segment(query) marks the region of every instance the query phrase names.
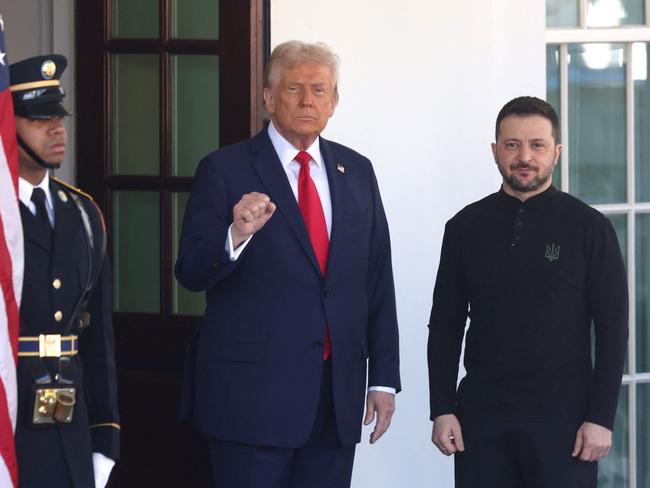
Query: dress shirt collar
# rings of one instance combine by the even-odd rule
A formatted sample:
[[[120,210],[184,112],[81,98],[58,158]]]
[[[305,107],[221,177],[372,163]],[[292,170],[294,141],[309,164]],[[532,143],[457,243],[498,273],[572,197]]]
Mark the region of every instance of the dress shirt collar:
[[[33,185],[19,176],[19,198],[22,203],[31,210],[34,208],[31,199],[34,188],[40,188],[45,192],[47,209],[50,213],[53,209],[53,204],[49,181],[49,172],[46,172],[44,177],[38,185]]]
[[[285,170],[294,160],[294,159],[300,150],[296,148],[279,133],[271,121],[268,126],[268,135],[279,158]],[[310,155],[317,166],[320,168],[322,167],[322,158],[320,150],[320,137],[317,137],[312,145],[306,150]],[[296,161],[295,165],[300,165]]]

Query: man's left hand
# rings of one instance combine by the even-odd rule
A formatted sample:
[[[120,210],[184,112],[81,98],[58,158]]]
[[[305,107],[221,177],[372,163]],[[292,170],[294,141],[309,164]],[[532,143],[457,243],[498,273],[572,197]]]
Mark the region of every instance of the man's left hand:
[[[395,394],[379,391],[369,391],[367,395],[366,413],[364,421],[364,425],[368,425],[375,419],[375,412],[377,415],[377,420],[373,431],[370,436],[370,443],[373,444],[378,441],[387,430],[391,422],[391,419],[395,410]]]
[[[576,439],[571,457],[579,457],[583,461],[597,461],[607,456],[612,444],[612,431],[600,425],[589,422],[584,422],[577,431]]]

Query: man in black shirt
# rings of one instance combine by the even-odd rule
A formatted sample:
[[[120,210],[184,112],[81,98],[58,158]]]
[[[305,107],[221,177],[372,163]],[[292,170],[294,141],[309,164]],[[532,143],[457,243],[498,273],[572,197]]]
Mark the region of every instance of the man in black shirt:
[[[456,488],[512,487],[569,488],[597,486],[597,462],[609,452],[627,341],[628,312],[627,277],[614,229],[606,217],[581,201],[552,187],[551,176],[563,146],[557,143],[559,122],[553,107],[536,97],[519,97],[505,104],[496,120],[496,142],[491,147],[504,183],[499,191],[464,208],[446,224],[430,319],[428,347],[432,440],[445,456],[455,454]],[[471,319],[466,338],[464,362],[467,374],[456,388],[460,351],[468,315]],[[595,361],[592,367],[591,324],[595,333]]]

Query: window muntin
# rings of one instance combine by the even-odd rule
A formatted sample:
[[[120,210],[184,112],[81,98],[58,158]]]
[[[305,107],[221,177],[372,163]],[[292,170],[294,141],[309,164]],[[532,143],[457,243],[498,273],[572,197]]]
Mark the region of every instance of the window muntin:
[[[644,488],[650,485],[650,423],[647,413],[650,409],[650,140],[650,89],[648,81],[648,55],[650,40],[650,13],[645,8],[650,2],[646,0],[625,1],[613,0],[578,0],[577,21],[565,12],[576,4],[569,1],[547,0],[547,99],[557,109],[562,125],[563,155],[554,175],[554,183],[562,189],[583,199],[608,216],[615,227],[627,267],[630,296],[630,336],[614,434],[614,444],[609,456],[599,463],[599,487],[604,488]],[[608,3],[618,3],[627,14],[599,24],[592,8]],[[603,152],[596,156],[590,145]],[[564,13],[558,11],[558,5],[564,9]]]

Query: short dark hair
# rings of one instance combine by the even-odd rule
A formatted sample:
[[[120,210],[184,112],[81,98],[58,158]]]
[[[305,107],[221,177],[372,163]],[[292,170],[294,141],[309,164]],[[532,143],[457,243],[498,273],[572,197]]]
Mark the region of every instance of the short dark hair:
[[[556,143],[559,142],[559,121],[557,113],[549,103],[539,98],[530,96],[522,96],[511,100],[504,105],[497,116],[495,131],[495,140],[497,140],[500,132],[500,124],[502,120],[511,115],[520,116],[524,116],[539,115],[549,120],[552,126],[552,135]]]

